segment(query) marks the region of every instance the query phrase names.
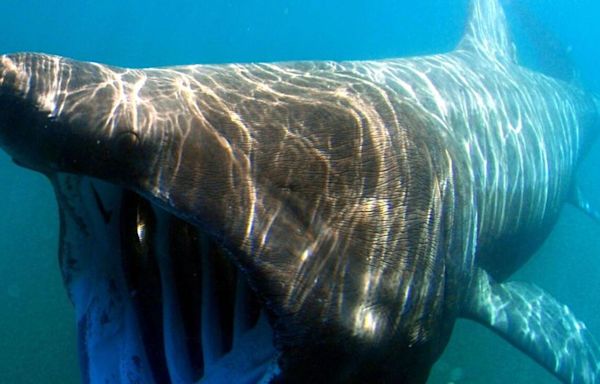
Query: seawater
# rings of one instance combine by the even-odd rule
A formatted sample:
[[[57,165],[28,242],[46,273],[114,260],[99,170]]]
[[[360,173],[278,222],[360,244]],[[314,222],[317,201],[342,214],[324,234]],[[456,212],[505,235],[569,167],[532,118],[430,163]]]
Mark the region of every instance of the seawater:
[[[88,0],[3,0],[0,6],[0,52],[39,51],[116,65],[138,67],[201,63],[331,59],[336,60],[385,58],[444,52],[452,49],[460,39],[468,8],[468,0],[331,0],[144,1]],[[63,289],[57,259],[58,220],[56,204],[48,182],[39,175],[15,166],[5,154],[0,155],[0,383],[48,383],[67,384],[79,382],[73,310]],[[540,251],[513,278],[538,284],[572,309],[600,340],[600,317],[595,309],[600,307],[600,227],[571,206],[566,206],[555,229]],[[577,74],[572,80],[600,94],[600,75],[597,70],[600,54],[597,44],[600,39],[600,4],[595,0],[523,0],[517,3],[551,34],[531,35],[526,23],[514,29],[520,56],[533,67],[545,62],[547,57],[567,52]],[[558,383],[549,374],[503,340],[475,323],[459,320],[448,349],[434,368],[429,383],[506,383],[517,384]],[[600,184],[598,170],[600,163],[600,145],[595,145],[579,171],[578,181],[599,207]],[[550,35],[560,43],[546,52],[535,49],[544,42],[535,40]]]

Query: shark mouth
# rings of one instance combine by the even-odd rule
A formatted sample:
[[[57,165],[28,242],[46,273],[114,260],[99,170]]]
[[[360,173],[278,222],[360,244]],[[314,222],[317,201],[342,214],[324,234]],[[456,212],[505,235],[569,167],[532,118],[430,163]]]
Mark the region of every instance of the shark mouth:
[[[248,285],[242,272],[233,266],[222,247],[199,229],[157,207],[135,193],[91,178],[56,173],[50,177],[56,192],[61,219],[60,262],[65,285],[76,310],[81,373],[84,383],[266,383],[278,374],[277,353],[273,343],[273,331],[256,295]]]

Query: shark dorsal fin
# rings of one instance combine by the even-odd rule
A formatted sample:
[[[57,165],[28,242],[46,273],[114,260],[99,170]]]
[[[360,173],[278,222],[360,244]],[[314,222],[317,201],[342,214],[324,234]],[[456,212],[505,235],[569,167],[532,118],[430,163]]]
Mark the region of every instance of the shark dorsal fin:
[[[471,0],[470,16],[464,36],[458,47],[458,50],[474,51],[479,54],[494,60],[516,62],[516,54],[514,46],[509,34],[507,23],[504,11],[498,0]]]

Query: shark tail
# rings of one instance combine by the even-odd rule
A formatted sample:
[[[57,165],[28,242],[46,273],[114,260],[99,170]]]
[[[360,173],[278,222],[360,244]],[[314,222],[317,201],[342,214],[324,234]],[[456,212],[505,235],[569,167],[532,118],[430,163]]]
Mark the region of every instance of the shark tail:
[[[591,202],[595,199],[590,199],[589,195],[585,193],[575,178],[573,182],[570,194],[567,201],[577,208],[598,224],[600,224],[600,209]],[[594,125],[592,123],[592,128],[588,135],[584,138],[585,142],[584,152],[588,152],[588,150],[594,140],[600,134],[600,98],[596,95],[591,95],[591,99],[595,107],[593,114],[596,120]]]
[[[479,269],[477,277],[472,287],[470,296],[463,311],[463,316],[476,321],[491,329],[532,358],[565,383],[578,384],[597,383],[600,379],[600,347],[582,322],[578,321],[570,310],[564,305],[556,301],[553,297],[534,285],[517,282],[495,283],[485,271]]]
[[[575,182],[572,187],[571,193],[569,197],[569,202],[581,211],[596,223],[600,225],[600,212],[596,206],[590,201],[589,197],[585,194],[580,186]]]

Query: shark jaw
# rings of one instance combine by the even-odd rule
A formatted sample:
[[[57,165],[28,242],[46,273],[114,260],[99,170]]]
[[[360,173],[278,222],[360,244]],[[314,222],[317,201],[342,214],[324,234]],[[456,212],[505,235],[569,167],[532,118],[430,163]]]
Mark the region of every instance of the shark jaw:
[[[266,312],[244,276],[232,263],[221,245],[197,228],[173,216],[135,193],[91,178],[62,174],[50,175],[59,204],[61,223],[61,269],[69,296],[77,311],[78,336],[83,382],[155,383],[255,383],[268,382],[279,373],[272,329]]]

